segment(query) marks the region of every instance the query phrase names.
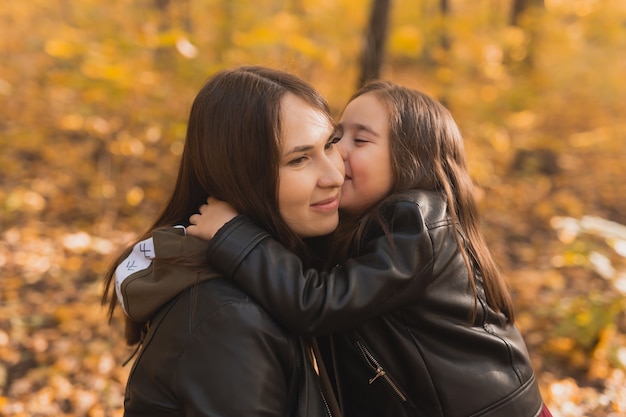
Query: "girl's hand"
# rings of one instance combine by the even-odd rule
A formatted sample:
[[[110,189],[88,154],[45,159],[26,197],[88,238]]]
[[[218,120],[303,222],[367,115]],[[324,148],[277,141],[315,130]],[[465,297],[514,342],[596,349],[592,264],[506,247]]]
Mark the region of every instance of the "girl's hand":
[[[208,240],[212,239],[219,229],[239,214],[230,204],[224,201],[209,197],[206,204],[199,207],[200,214],[193,214],[189,219],[191,225],[187,227],[187,233],[192,236],[203,239]]]

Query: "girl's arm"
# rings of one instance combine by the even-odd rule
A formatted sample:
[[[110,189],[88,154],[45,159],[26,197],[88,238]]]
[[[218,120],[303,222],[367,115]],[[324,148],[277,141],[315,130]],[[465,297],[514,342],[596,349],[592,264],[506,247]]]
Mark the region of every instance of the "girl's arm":
[[[419,286],[426,284],[418,277],[432,269],[433,251],[429,234],[424,224],[418,204],[411,201],[401,201],[391,204],[386,210],[391,239],[381,231],[371,235],[368,229],[368,242],[363,242],[360,256],[351,259],[327,272],[304,268],[299,258],[276,241],[266,232],[254,224],[245,216],[236,216],[222,227],[209,243],[208,261],[232,279],[290,330],[300,334],[323,334],[354,325],[390,310],[403,302],[411,295],[421,291]],[[200,230],[205,222],[210,222],[216,207],[212,202],[194,222]]]

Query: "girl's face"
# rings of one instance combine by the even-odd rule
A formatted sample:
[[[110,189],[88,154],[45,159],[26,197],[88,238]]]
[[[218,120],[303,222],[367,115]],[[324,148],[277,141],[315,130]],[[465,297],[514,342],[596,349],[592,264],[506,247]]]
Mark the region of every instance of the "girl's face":
[[[345,180],[342,190],[341,209],[351,214],[359,215],[387,196],[393,186],[393,178],[391,162],[389,131],[389,122],[386,108],[374,93],[366,93],[351,101],[346,107],[340,121],[342,136],[339,146],[345,165]]]
[[[280,214],[290,228],[298,235],[302,237],[320,236],[331,232],[338,226],[338,208],[344,176],[344,168],[341,156],[335,144],[337,140],[333,134],[334,129],[330,121],[320,112],[292,93],[287,93],[283,98],[281,104],[281,120],[282,124],[281,157],[279,172],[278,199]]]

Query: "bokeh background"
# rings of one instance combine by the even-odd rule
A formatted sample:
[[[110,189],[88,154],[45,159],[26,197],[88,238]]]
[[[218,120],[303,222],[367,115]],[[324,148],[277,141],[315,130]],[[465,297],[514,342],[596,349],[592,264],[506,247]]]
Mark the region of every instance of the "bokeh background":
[[[363,52],[373,52],[368,33],[383,42],[367,68],[388,79],[428,92],[450,107],[466,139],[471,173],[476,182],[487,238],[513,290],[522,329],[537,369],[543,393],[555,416],[626,416],[626,226],[626,1],[617,0],[175,0],[2,0],[0,7],[0,416],[122,416],[124,385],[130,366],[120,366],[133,350],[123,344],[119,316],[109,326],[100,301],[102,272],[120,246],[147,226],[171,190],[182,148],[190,102],[205,80],[217,70],[243,64],[260,64],[288,70],[308,80],[327,97],[337,117],[364,75]]]

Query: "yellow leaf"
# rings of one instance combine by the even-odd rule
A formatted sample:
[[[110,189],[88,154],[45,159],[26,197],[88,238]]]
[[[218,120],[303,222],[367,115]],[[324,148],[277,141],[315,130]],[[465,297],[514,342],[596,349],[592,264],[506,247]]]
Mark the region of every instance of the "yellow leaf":
[[[143,189],[137,186],[136,186],[132,188],[127,192],[126,197],[127,203],[131,206],[135,206],[139,205],[142,201],[144,197],[144,193]]]
[[[390,38],[390,50],[405,55],[416,56],[423,49],[423,38],[415,26],[404,25],[394,32]]]
[[[54,57],[67,59],[72,57],[78,52],[76,48],[70,43],[66,41],[58,39],[51,39],[46,42],[44,46],[44,50],[50,55]]]

